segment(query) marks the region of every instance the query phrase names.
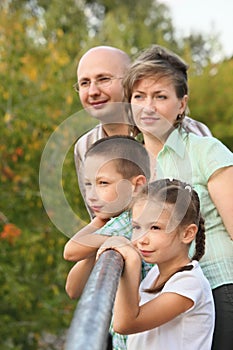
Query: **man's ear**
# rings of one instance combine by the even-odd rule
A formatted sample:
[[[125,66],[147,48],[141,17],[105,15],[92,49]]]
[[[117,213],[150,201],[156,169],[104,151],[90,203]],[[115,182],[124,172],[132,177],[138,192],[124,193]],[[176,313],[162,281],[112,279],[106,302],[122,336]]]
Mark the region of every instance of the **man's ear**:
[[[182,234],[182,239],[183,243],[188,244],[190,243],[195,239],[198,229],[197,225],[193,224],[189,224],[191,225],[186,226]]]
[[[137,175],[139,176],[135,176],[132,180],[132,183],[134,187],[134,188],[133,192],[136,193],[137,193],[141,186],[145,185],[147,182],[147,180],[145,176],[143,175]]]

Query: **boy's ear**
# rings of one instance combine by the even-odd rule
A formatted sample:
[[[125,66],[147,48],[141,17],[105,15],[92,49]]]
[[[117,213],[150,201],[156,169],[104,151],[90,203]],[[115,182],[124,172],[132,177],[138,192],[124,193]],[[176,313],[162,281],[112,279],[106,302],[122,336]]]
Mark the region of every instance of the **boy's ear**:
[[[143,175],[139,175],[137,176],[136,176],[132,179],[132,183],[134,187],[134,191],[132,192],[137,193],[141,186],[145,185],[147,182],[147,180],[145,176]]]
[[[188,225],[185,229],[182,234],[182,239],[183,243],[188,244],[190,243],[195,239],[198,229],[197,225],[193,224],[189,224],[191,225]]]

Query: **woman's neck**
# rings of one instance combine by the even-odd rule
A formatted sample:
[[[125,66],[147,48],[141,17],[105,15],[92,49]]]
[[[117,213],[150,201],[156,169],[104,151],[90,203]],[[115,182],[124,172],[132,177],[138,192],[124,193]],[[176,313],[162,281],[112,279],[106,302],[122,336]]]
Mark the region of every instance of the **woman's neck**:
[[[161,151],[164,145],[164,142],[163,142],[152,135],[148,135],[144,134],[144,139],[145,147],[150,154],[157,158],[158,153]]]

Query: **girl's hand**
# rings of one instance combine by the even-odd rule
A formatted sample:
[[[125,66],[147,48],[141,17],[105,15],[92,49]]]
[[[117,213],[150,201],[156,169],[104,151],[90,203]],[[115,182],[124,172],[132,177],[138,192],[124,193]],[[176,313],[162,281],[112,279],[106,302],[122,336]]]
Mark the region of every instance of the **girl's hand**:
[[[138,252],[135,248],[130,240],[124,237],[120,236],[113,236],[109,238],[102,244],[97,252],[97,260],[101,254],[105,251],[111,249],[112,249],[119,252],[122,256],[125,261],[130,257],[128,256],[134,256],[136,255],[141,261],[141,258]]]

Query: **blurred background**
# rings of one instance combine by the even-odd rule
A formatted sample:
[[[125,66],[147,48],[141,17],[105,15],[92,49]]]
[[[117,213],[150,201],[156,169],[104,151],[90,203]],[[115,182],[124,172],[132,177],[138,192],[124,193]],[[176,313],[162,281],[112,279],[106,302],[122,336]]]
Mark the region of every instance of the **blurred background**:
[[[124,50],[133,58],[142,49],[156,43],[171,49],[181,56],[190,66],[189,73],[190,97],[190,116],[208,125],[214,135],[233,151],[233,57],[225,52],[219,30],[201,31],[183,31],[173,19],[169,1],[143,0],[145,1],[119,0],[87,1],[83,0],[0,0],[0,9],[0,185],[1,202],[0,213],[0,350],[58,350],[63,349],[66,332],[70,324],[77,301],[71,301],[66,294],[64,288],[67,273],[72,265],[64,261],[62,255],[64,245],[68,238],[56,229],[49,219],[43,207],[39,187],[39,169],[42,152],[52,132],[68,117],[81,110],[79,100],[72,87],[76,80],[76,69],[80,56],[90,47],[98,45],[112,45]],[[85,220],[89,220],[79,192],[73,157],[73,146],[66,157],[63,169],[63,186],[70,205]],[[86,132],[91,127],[88,120],[80,118],[78,134]],[[192,8],[186,15],[192,17]]]

